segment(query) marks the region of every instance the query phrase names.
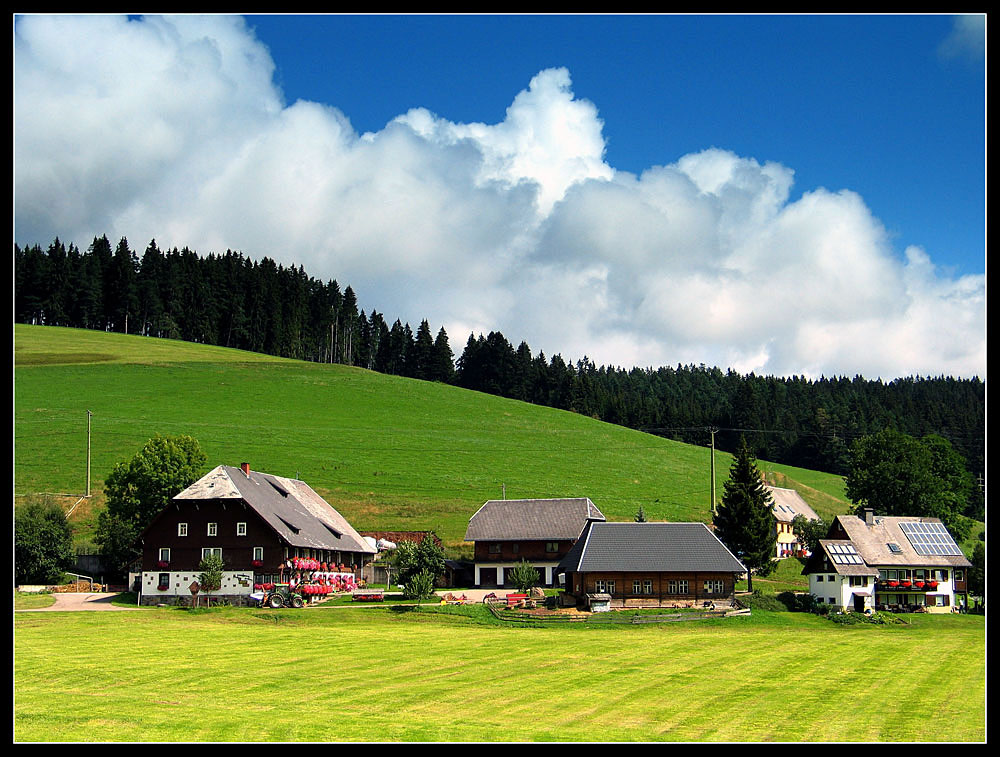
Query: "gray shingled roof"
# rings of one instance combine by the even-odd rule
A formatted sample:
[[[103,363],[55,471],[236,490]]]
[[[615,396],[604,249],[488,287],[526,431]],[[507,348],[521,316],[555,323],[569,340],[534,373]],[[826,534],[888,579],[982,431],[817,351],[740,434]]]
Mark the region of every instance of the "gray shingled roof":
[[[817,520],[818,516],[798,492],[792,489],[770,486],[766,486],[767,491],[772,495],[772,511],[776,519],[783,522],[791,522],[795,516],[800,514],[808,520]]]
[[[501,500],[488,500],[470,519],[465,537],[465,541],[554,540],[576,540],[590,520],[606,520],[602,512],[586,497],[574,498]]]
[[[591,524],[571,551],[560,564],[559,569],[577,572],[600,572],[611,571],[634,572],[720,572],[741,573],[747,570],[704,523],[608,522],[596,522]]]
[[[301,548],[372,553],[376,550],[363,539],[339,512],[302,481],[251,471],[249,477],[238,467],[218,466],[175,497],[181,500],[204,499],[241,499],[251,507],[291,546]]]

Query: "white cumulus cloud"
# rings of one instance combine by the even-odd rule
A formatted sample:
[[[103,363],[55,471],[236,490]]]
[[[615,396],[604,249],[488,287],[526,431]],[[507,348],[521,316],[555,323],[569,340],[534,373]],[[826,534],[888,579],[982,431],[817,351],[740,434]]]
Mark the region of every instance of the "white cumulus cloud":
[[[774,374],[895,376],[915,374],[985,375],[985,276],[949,277],[934,266],[929,253],[913,247],[898,255],[878,219],[855,192],[811,188],[792,202],[793,168],[711,147],[632,175],[607,164],[598,104],[575,97],[567,69],[542,70],[514,97],[501,123],[456,123],[420,107],[401,114],[380,130],[359,135],[336,103],[284,102],[269,53],[239,18],[220,16],[128,20],[116,17],[26,16],[15,25],[15,239],[22,244],[47,244],[56,236],[84,247],[96,235],[125,236],[139,249],[155,236],[160,248],[186,245],[203,253],[230,249],[303,267],[312,276],[354,286],[362,306],[415,324],[424,318],[446,327],[457,350],[471,331],[501,330],[510,341],[575,360],[587,356],[599,364],[648,366],[699,363]]]

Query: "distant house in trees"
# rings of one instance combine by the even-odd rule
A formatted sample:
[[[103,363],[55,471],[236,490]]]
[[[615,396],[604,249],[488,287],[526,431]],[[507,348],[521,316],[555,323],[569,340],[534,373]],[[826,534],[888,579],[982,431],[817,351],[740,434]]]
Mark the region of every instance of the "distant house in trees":
[[[577,541],[587,524],[593,521],[604,521],[605,517],[588,497],[574,498],[499,500],[488,500],[470,519],[464,540],[474,542],[474,583],[476,587],[494,588],[512,585],[509,579],[510,571],[524,559],[538,570],[545,586],[552,586],[556,578],[555,569]]]
[[[244,603],[256,584],[286,582],[293,572],[291,560],[308,557],[326,565],[329,572],[359,574],[376,552],[333,507],[302,481],[256,472],[245,463],[239,467],[218,466],[172,499],[170,504],[154,518],[141,537],[140,595],[143,604],[172,603],[191,596],[190,586],[198,578],[200,561],[209,554],[221,555],[224,565],[222,588],[212,596],[224,597],[235,603]]]
[[[772,501],[772,512],[774,516],[777,539],[775,556],[779,558],[788,557],[797,554],[807,548],[800,541],[793,531],[792,521],[798,514],[809,520],[820,520],[818,516],[796,490],[766,485],[766,489],[770,493]]]
[[[894,611],[921,610],[929,612],[948,612],[967,605],[967,572],[971,565],[941,521],[935,518],[876,516],[868,507],[862,517],[839,514],[831,525],[827,539],[820,541],[820,549],[813,553],[802,572],[809,577],[810,592],[823,603],[841,610],[885,609]]]
[[[706,603],[731,603],[734,597],[735,583],[747,569],[703,523],[623,522],[590,522],[573,548],[560,564],[559,571],[565,574],[565,592],[582,605],[588,605],[593,597],[603,595],[610,598],[610,606],[620,608],[700,605]]]

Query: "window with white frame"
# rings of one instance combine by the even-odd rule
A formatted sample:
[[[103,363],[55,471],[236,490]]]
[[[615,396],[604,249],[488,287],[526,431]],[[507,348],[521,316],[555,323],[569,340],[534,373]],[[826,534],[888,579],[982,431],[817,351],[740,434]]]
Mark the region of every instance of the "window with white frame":
[[[724,590],[724,585],[723,580],[713,579],[704,581],[704,593],[709,594],[722,594]]]
[[[219,547],[207,547],[202,549],[202,559],[206,559],[208,557],[213,555],[222,558],[222,549]]]
[[[639,580],[633,580],[633,584],[632,591],[633,594],[638,595],[642,593],[642,582]]]
[[[651,579],[646,579],[644,582],[644,593],[648,595],[653,595],[653,583]]]
[[[236,526],[236,536],[247,536],[247,522],[238,522]]]
[[[614,594],[616,589],[616,582],[613,580],[607,580],[607,594]]]
[[[263,547],[253,547],[253,555],[252,559],[255,561],[263,561]]]
[[[218,528],[218,524],[214,522],[207,523],[207,535],[211,537],[217,536]]]
[[[688,580],[684,579],[672,579],[668,581],[668,594],[688,594]]]
[[[601,579],[597,579],[595,582],[595,589],[596,593],[607,593],[607,584],[605,580]]]
[[[159,558],[158,558],[160,562],[169,563],[170,561],[170,548],[160,548],[159,551]]]
[[[178,537],[186,537],[188,534],[188,524],[185,522],[179,522],[178,525]]]

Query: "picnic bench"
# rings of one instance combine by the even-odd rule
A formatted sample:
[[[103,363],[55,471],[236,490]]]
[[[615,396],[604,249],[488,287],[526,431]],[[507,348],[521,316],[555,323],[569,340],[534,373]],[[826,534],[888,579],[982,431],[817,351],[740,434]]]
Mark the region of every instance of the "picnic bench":
[[[510,607],[520,603],[527,600],[528,596],[526,593],[511,593],[506,595],[507,606]]]
[[[352,592],[352,601],[374,601],[381,602],[384,598],[384,589],[367,589],[359,589]]]

